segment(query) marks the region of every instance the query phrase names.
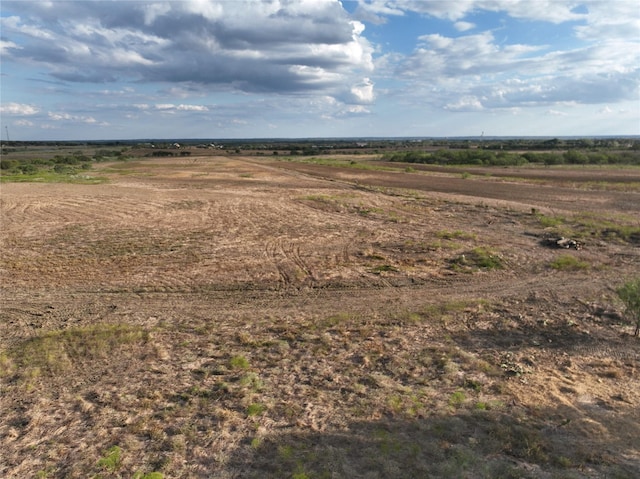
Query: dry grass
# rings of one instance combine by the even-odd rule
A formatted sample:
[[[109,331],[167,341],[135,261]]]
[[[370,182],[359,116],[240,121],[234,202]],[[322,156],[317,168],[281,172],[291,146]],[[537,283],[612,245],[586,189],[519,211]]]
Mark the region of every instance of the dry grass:
[[[640,471],[638,345],[623,320],[612,283],[638,266],[637,247],[617,240],[585,248],[579,257],[604,267],[584,269],[547,267],[559,255],[528,234],[539,221],[527,208],[472,203],[394,189],[385,193],[346,182],[338,185],[247,161],[224,159],[182,163],[154,161],[152,178],[145,162],[128,162],[126,176],[112,169],[110,185],[40,185],[44,189],[24,190],[13,184],[3,191],[2,273],[12,280],[4,287],[0,342],[1,476],[65,478],[130,477],[141,479],[208,477],[303,478],[469,477],[488,478],[632,478]]]

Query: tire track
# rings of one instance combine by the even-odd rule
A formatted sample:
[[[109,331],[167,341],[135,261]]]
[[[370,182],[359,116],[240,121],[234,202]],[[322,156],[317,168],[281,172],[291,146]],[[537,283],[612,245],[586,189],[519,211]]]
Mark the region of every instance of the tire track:
[[[311,269],[303,259],[300,253],[300,246],[294,242],[286,241],[282,238],[276,238],[265,243],[264,250],[265,254],[275,266],[279,276],[281,285],[285,289],[294,287],[307,286],[313,287],[317,281]]]

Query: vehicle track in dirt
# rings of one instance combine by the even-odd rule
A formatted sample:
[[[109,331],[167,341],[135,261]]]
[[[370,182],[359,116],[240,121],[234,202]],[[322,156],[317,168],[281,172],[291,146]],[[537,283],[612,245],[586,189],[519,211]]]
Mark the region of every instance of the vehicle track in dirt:
[[[566,449],[557,453],[605,474],[619,466],[631,470],[638,457],[638,345],[615,300],[615,286],[640,269],[640,249],[634,244],[611,238],[586,237],[583,250],[555,250],[540,242],[547,232],[530,209],[555,213],[590,211],[612,216],[636,214],[638,207],[607,191],[592,195],[573,189],[490,182],[401,172],[372,172],[236,156],[178,159],[152,159],[102,168],[111,181],[102,185],[3,184],[1,200],[0,366],[14,368],[1,378],[0,408],[9,412],[0,422],[3,457],[0,473],[8,477],[30,477],[51,470],[54,477],[86,477],[99,472],[95,465],[113,443],[124,446],[123,476],[162,468],[170,477],[238,477],[250,458],[262,453],[268,462],[281,459],[289,443],[325,442],[336,452],[361,424],[367,440],[351,444],[361,451],[378,431],[403,430],[428,427],[412,442],[441,452],[444,441],[438,430],[452,430],[450,444],[464,420],[469,420],[468,436],[481,445],[494,430],[506,431],[505,445],[513,444],[512,430],[527,432],[527,439],[552,436]],[[143,339],[115,346],[102,355],[71,348],[74,338],[88,340],[114,326],[141,332]],[[455,260],[479,247],[491,250],[502,260],[503,269],[454,268]],[[555,467],[551,456],[515,456],[503,448],[500,454],[533,470]],[[586,437],[601,438],[588,448],[612,451],[595,464],[579,454]],[[568,255],[588,265],[582,269],[553,269],[550,262]],[[54,346],[49,357],[32,359],[33,345]],[[285,445],[264,452],[253,446],[261,440]],[[461,391],[468,399],[459,409],[450,402]],[[264,404],[263,414],[249,415],[249,405]],[[234,358],[244,358],[249,366],[233,367]],[[47,371],[48,360],[63,372]],[[550,445],[544,454],[556,454]]]
[[[492,200],[522,204],[525,208],[553,209],[559,211],[616,211],[632,213],[640,213],[640,193],[634,192],[602,191],[592,191],[560,186],[536,185],[517,183],[485,181],[481,178],[467,179],[400,172],[386,172],[289,162],[287,163],[273,163],[273,166],[327,180],[344,181],[360,187],[367,186],[376,187],[397,188],[453,195],[475,201]]]

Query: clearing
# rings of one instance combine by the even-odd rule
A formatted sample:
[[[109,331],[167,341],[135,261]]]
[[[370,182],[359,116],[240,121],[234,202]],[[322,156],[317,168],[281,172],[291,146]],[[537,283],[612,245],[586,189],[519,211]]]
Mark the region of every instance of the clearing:
[[[640,478],[640,343],[626,320],[614,289],[640,272],[640,168],[445,168],[382,163],[359,157],[323,162],[236,155],[102,162],[86,173],[109,179],[101,184],[5,183],[1,185],[0,445],[0,476],[7,478],[163,477],[170,478],[413,478],[417,477],[530,478]],[[582,249],[553,249],[543,240],[563,236],[577,240]]]

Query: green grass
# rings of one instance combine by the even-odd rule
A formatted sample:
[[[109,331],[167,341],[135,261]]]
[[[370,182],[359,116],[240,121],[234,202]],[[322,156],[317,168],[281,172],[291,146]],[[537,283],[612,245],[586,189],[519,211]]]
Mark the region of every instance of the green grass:
[[[449,399],[449,405],[454,408],[456,409],[460,408],[463,404],[466,398],[466,397],[463,391],[454,391],[456,392],[452,393]]]
[[[372,268],[371,271],[376,274],[379,274],[383,272],[398,272],[399,270],[395,267],[391,265],[387,264],[382,264],[384,265],[379,265]]]
[[[266,407],[264,404],[258,403],[251,403],[247,408],[247,416],[251,417],[260,415],[264,412],[266,411]]]
[[[587,262],[580,260],[574,256],[569,254],[565,254],[558,257],[549,263],[550,267],[557,270],[570,271],[577,271],[589,269],[590,265]]]
[[[620,215],[616,217],[607,216],[606,218],[593,214],[581,214],[570,218],[561,216],[549,216],[534,212],[535,217],[542,227],[550,229],[559,235],[572,238],[585,240],[590,238],[618,242],[625,242],[640,243],[640,227],[636,218]]]
[[[341,158],[328,157],[324,158],[312,157],[294,157],[287,160],[302,163],[307,163],[328,166],[357,169],[366,170],[389,171],[395,171],[398,169],[385,166],[372,164],[367,162],[359,162],[350,158],[345,159]]]
[[[119,446],[115,445],[109,449],[101,459],[97,462],[97,466],[104,470],[108,472],[114,473],[120,468],[122,460],[121,456],[122,450]]]
[[[454,239],[467,240],[477,240],[477,235],[473,233],[469,233],[464,231],[458,230],[452,231],[444,230],[436,232],[436,236],[441,239],[450,240]]]
[[[618,288],[616,292],[620,299],[625,304],[626,314],[629,318],[631,320],[635,321],[636,326],[634,336],[640,336],[640,277],[637,278],[630,280]]]
[[[133,479],[164,479],[164,475],[162,473],[158,472],[151,472],[147,473],[137,472],[133,475]]]
[[[25,377],[35,377],[41,374],[56,375],[69,370],[74,367],[81,367],[85,361],[106,358],[115,353],[125,346],[136,343],[143,345],[149,342],[150,336],[149,332],[137,326],[122,324],[100,324],[79,328],[72,328],[60,331],[52,331],[28,340],[16,346],[4,355],[3,368],[5,374],[15,370]]]
[[[58,173],[52,170],[39,170],[35,172],[26,174],[22,173],[3,173],[0,177],[0,182],[4,183],[19,182],[54,183],[89,184],[102,184],[108,182],[107,177],[95,176],[86,172]]]
[[[477,270],[491,270],[505,268],[502,260],[498,254],[492,250],[484,247],[477,247],[470,251],[468,251],[450,260],[451,269],[469,272]]]
[[[249,361],[243,356],[242,355],[238,355],[231,358],[230,363],[231,368],[234,369],[239,370],[237,369],[244,370],[249,369],[250,365]]]

